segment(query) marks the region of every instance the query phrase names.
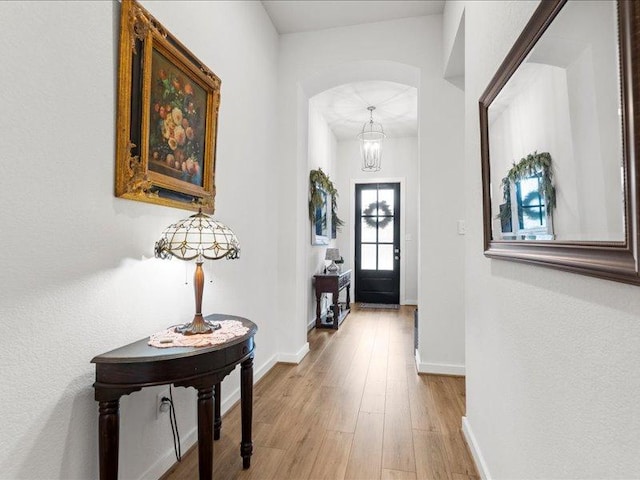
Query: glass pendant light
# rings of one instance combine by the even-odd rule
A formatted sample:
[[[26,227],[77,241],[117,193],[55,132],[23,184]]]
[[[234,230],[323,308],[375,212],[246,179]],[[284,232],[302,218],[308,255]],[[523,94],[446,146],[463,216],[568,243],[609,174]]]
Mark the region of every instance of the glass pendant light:
[[[382,145],[383,141],[386,136],[380,123],[374,123],[372,115],[376,107],[370,106],[366,108],[370,113],[370,121],[364,124],[362,130],[358,135],[360,142],[360,146],[362,161],[362,171],[369,172],[375,172],[380,171],[381,167],[382,149]]]

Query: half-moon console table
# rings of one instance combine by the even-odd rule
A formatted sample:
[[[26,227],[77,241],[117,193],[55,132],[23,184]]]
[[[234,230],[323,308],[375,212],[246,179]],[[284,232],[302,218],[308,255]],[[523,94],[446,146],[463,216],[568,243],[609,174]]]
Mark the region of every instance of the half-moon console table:
[[[240,453],[243,459],[243,468],[249,468],[253,448],[251,428],[252,424],[254,336],[258,327],[247,319],[231,315],[213,314],[206,316],[207,320],[216,321],[228,319],[241,321],[249,330],[245,335],[233,339],[223,344],[210,347],[181,347],[155,348],[148,345],[148,337],[136,342],[97,356],[90,361],[96,365],[95,400],[99,402],[99,464],[101,480],[116,480],[118,476],[119,424],[119,398],[149,386],[168,384],[185,387],[195,387],[198,392],[197,404],[199,480],[211,480],[213,473],[213,439],[219,439],[221,426],[220,403],[220,383],[237,365],[241,364],[241,404],[242,426]]]

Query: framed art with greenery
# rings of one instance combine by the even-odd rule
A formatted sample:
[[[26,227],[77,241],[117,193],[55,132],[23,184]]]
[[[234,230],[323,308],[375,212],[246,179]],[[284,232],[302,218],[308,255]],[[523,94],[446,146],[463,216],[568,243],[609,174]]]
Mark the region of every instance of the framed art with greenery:
[[[322,200],[314,207],[312,223],[311,240],[312,245],[328,245],[330,240],[331,224],[332,224],[329,203],[329,194],[323,189],[318,189],[318,194]]]
[[[220,79],[199,60],[148,12],[134,0],[123,0],[121,6],[119,84],[116,161],[116,196],[125,198],[192,210],[200,209],[211,214],[215,208],[215,160],[218,112],[220,100]]]
[[[338,232],[344,224],[344,221],[339,218],[337,214],[337,202],[338,194],[337,190],[327,175],[320,168],[316,170],[311,170],[309,177],[309,218],[312,224],[312,245],[328,245],[329,237],[335,239]],[[330,225],[326,225],[327,230],[325,235],[320,236],[326,237],[326,243],[316,243],[316,239],[313,232],[318,230],[317,223],[319,218],[319,212],[324,211],[330,212]]]

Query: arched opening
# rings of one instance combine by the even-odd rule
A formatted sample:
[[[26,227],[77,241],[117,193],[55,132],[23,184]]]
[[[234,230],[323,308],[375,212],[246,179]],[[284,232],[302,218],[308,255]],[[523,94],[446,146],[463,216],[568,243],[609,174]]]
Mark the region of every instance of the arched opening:
[[[419,181],[419,139],[418,116],[420,73],[418,68],[401,63],[386,61],[363,61],[333,66],[315,74],[300,82],[298,100],[298,168],[304,171],[298,176],[308,182],[308,170],[321,168],[329,175],[338,191],[338,213],[345,222],[344,228],[326,246],[339,249],[345,261],[344,268],[354,270],[356,254],[354,207],[356,184],[397,183],[401,197],[398,224],[398,243],[395,255],[399,256],[398,287],[400,304],[418,304],[418,263],[419,241],[418,229]],[[390,134],[385,140],[382,171],[374,173],[360,171],[358,134],[369,115],[366,106],[377,103],[378,112],[382,117],[382,123]],[[303,268],[306,278],[310,278],[323,268],[325,248],[313,246],[307,237],[304,243]],[[316,313],[315,298],[312,285],[307,283],[304,292],[299,292],[305,300],[305,316],[308,329],[313,325]],[[356,301],[354,288],[358,286],[352,277],[352,301]]]

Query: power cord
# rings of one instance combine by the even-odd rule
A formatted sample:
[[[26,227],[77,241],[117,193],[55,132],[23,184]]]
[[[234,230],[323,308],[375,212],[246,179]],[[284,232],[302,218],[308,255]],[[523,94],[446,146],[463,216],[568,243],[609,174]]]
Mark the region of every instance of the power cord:
[[[161,397],[161,404],[163,405],[168,402],[169,408],[169,415],[173,438],[174,448],[175,455],[178,462],[182,460],[180,439],[177,421],[172,393],[172,387],[170,384],[169,389],[169,397]]]

